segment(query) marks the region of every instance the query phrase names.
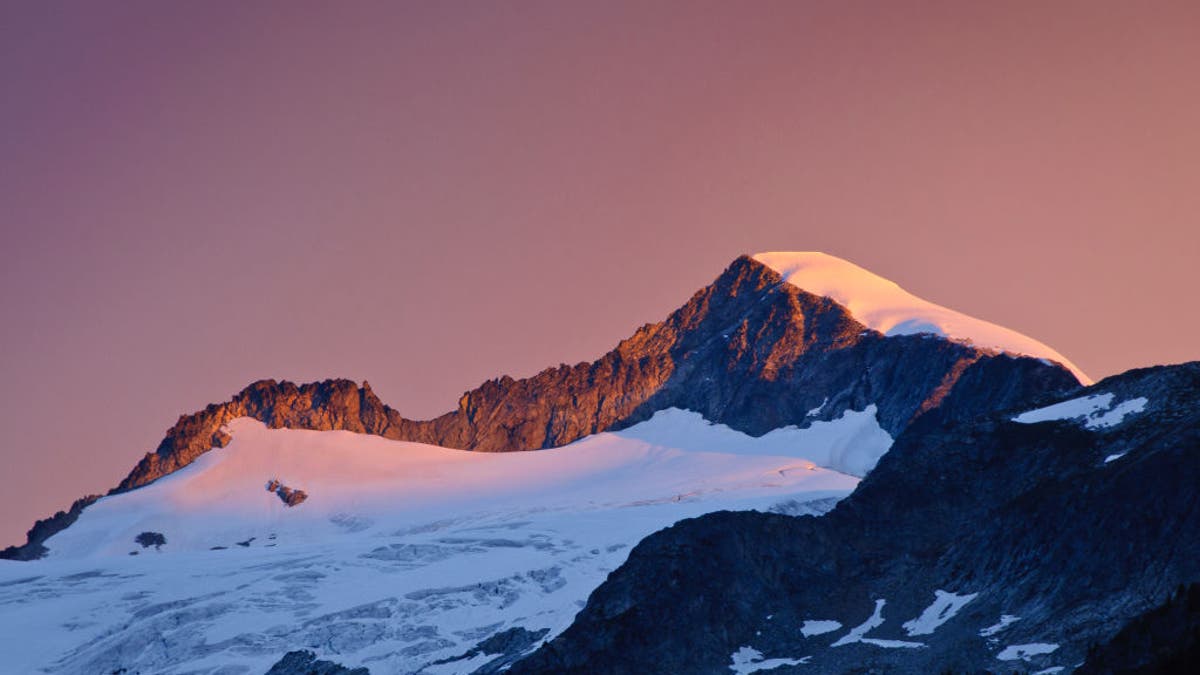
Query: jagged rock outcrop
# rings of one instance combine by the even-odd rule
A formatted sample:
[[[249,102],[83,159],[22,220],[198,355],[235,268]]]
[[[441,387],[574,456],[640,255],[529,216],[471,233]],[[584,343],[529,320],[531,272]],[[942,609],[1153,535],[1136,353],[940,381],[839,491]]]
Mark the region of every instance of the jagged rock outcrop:
[[[1162,604],[1178,586],[1200,576],[1200,364],[1136,370],[1101,382],[1078,395],[1111,394],[1113,403],[1134,402],[1120,423],[1100,417],[1026,424],[1009,419],[1013,414],[984,416],[971,421],[917,420],[849,497],[823,518],[724,512],[682,522],[646,538],[591,596],[570,629],[512,668],[510,673],[728,673],[733,655],[746,646],[770,658],[804,660],[803,665],[781,665],[777,672],[865,673],[1022,672],[1069,670],[1083,661],[1089,646],[1109,640],[1131,619]],[[963,602],[955,614],[934,601]]]
[[[289,507],[293,507],[298,505],[306,500],[308,495],[304,490],[296,489],[285,485],[276,479],[271,479],[266,485],[267,491],[276,494],[285,505]]]
[[[1079,386],[1066,368],[1035,359],[993,352],[931,335],[885,336],[862,325],[842,305],[784,282],[776,271],[744,255],[663,322],[645,325],[595,362],[551,368],[526,379],[498,378],[462,395],[456,410],[431,420],[411,421],[381,402],[368,385],[337,379],[303,385],[267,380],[255,382],[228,401],[180,418],[153,453],[148,453],[110,494],[132,490],[190,464],[200,455],[230,442],[222,427],[237,417],[253,417],[274,428],[342,430],[484,452],[530,450],[560,446],[588,435],[645,421],[659,410],[674,407],[697,411],[709,419],[756,436],[789,424],[804,427],[874,405],[880,426],[895,437],[916,418],[932,415],[941,420],[963,419],[1041,394],[1050,396]]]
[[[366,667],[349,668],[328,660],[319,660],[313,652],[305,650],[290,651],[268,671],[265,675],[371,675]]]
[[[522,627],[515,627],[496,633],[481,641],[473,648],[453,658],[433,662],[430,666],[468,662],[476,663],[483,659],[488,659],[470,671],[472,675],[489,675],[506,671],[515,661],[529,651],[548,633],[549,629],[530,631]]]
[[[180,417],[154,452],[146,454],[130,473],[111,493],[119,493],[133,489],[184,467],[209,450],[226,446],[231,438],[221,429],[228,421],[241,417],[253,417],[273,428],[293,428],[319,430],[344,430],[400,438],[400,432],[392,426],[392,421],[402,422],[398,414],[380,401],[365,381],[361,387],[349,380],[332,380],[300,385],[285,381],[264,380],[253,383],[224,403],[211,404],[201,411]]]

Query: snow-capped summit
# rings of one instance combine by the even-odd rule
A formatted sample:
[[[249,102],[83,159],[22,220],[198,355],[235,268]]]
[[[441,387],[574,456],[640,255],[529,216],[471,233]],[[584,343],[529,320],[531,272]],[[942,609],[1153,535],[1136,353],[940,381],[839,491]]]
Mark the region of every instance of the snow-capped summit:
[[[1059,363],[1068,369],[1085,385],[1093,382],[1083,371],[1052,348],[1034,339],[1010,329],[972,317],[914,296],[895,283],[841,258],[819,252],[762,252],[752,258],[778,272],[787,282],[812,294],[827,297],[846,307],[857,321],[888,336],[921,333],[931,333],[952,339],[967,340],[979,347],[993,349],[1046,359]]]
[[[0,551],[0,653],[12,672],[262,672],[272,660],[301,646],[378,672],[445,673],[498,672],[565,628],[595,586],[624,561],[634,543],[655,530],[717,510],[757,508],[787,514],[821,514],[850,492],[909,428],[939,428],[995,411],[1028,409],[1055,395],[1077,395],[1078,383],[1062,356],[1025,337],[920,300],[858,267],[821,254],[738,256],[715,280],[658,323],[646,324],[595,361],[548,368],[531,377],[492,379],[462,395],[456,408],[430,420],[408,419],[379,399],[365,382],[330,380],[305,384],[263,379],[178,421],[106,497],[88,496],[31,528],[25,544]],[[747,648],[742,666],[762,670],[775,661]],[[11,561],[36,561],[36,574]]]
[[[112,493],[130,492],[186,467],[198,458],[231,441],[223,429],[230,421],[247,416],[273,427],[371,434],[394,440],[484,452],[505,452],[560,447],[599,433],[627,428],[672,407],[691,412],[755,438],[786,427],[806,429],[846,417],[863,417],[889,438],[896,438],[914,420],[931,412],[946,420],[966,420],[982,412],[1013,407],[1033,396],[1074,390],[1079,382],[1057,353],[1025,337],[913,298],[895,285],[843,261],[819,254],[762,254],[759,260],[740,255],[714,280],[661,322],[645,325],[594,362],[549,368],[529,378],[499,377],[463,394],[457,408],[430,420],[410,420],[382,402],[367,384],[334,379],[301,385],[266,379],[252,384],[228,400],[181,417],[155,449],[144,456]],[[86,497],[61,514],[35,523],[25,544],[0,551],[0,559],[32,559],[45,555],[44,541],[70,525],[96,497]],[[862,476],[868,472],[888,445],[868,441],[829,456],[828,467]],[[1004,336],[1007,349],[1048,358],[1021,357],[944,337],[904,335],[926,330],[993,345],[992,335]],[[288,476],[259,476],[261,481]],[[794,283],[781,283],[780,272]],[[863,330],[864,322],[879,330]]]

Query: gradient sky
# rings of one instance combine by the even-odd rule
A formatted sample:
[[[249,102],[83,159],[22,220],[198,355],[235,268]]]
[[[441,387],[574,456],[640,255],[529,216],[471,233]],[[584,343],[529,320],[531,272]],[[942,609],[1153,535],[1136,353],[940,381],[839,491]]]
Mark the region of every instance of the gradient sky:
[[[17,542],[33,520],[114,485],[176,419],[264,377],[305,381],[335,376],[369,380],[383,399],[411,417],[451,410],[461,392],[497,374],[530,375],[548,365],[593,359],[644,322],[659,320],[741,254],[774,249],[820,250],[853,260],[928,299],[1022,331],[1055,347],[1097,378],[1136,366],[1200,358],[1200,3],[1194,2],[638,2],[259,3],[221,2],[0,3],[0,449],[0,543]]]

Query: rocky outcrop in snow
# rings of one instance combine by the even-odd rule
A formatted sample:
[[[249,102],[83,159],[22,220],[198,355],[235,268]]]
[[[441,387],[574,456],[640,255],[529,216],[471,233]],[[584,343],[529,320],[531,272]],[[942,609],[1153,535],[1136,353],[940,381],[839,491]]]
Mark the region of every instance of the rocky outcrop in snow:
[[[370,675],[369,670],[364,667],[355,668],[351,669],[331,661],[318,659],[313,652],[305,650],[290,651],[265,674],[268,675]]]
[[[266,483],[266,491],[276,494],[285,505],[289,507],[293,507],[298,505],[306,500],[308,496],[305,491],[286,486],[276,479],[272,479]]]

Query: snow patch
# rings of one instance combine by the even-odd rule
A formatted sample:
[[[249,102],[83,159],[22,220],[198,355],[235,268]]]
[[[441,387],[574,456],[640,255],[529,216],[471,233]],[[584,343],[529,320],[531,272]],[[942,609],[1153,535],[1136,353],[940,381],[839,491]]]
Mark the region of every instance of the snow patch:
[[[1002,614],[998,622],[990,626],[979,631],[979,636],[987,638],[995,635],[1004,630],[1013,623],[1021,619],[1019,616]]]
[[[1107,464],[1119,459],[1129,453],[1127,452],[1118,453],[1109,455],[1104,459],[1104,463]]]
[[[886,603],[886,599],[877,599],[873,613],[865,622],[851,629],[849,633],[830,645],[836,647],[857,643],[864,643],[886,648],[914,648],[925,647],[923,643],[894,640],[886,640],[869,638],[865,637],[866,633],[883,624],[882,610]]]
[[[820,413],[828,403],[829,397],[825,396],[821,404],[814,408],[809,410],[806,415],[808,417],[814,417],[820,414]]]
[[[920,616],[901,625],[909,636],[926,635],[932,634],[937,628],[956,615],[961,608],[975,598],[978,594],[959,595],[941,590],[935,590],[935,601],[922,612]]]
[[[862,638],[860,642],[884,648],[919,648],[927,646],[923,643],[907,641],[867,638]]]
[[[844,636],[830,646],[835,647],[842,646],[862,641],[863,636],[870,630],[883,624],[882,610],[886,603],[886,599],[877,599],[874,611],[870,617],[863,623],[853,628]]]
[[[805,637],[810,637],[824,634],[838,630],[843,626],[840,622],[832,620],[805,620],[802,625],[801,630],[801,634]]]
[[[656,412],[651,419],[630,428],[612,433],[617,436],[692,451],[717,452],[740,455],[764,454],[805,459],[816,465],[855,476],[865,476],[892,445],[893,439],[878,423],[876,404],[870,404],[861,411],[846,410],[839,418],[828,421],[815,421],[803,429],[792,426],[775,429],[760,437],[751,437],[722,424],[714,424],[695,412],[672,408]]]
[[[872,329],[890,336],[925,333],[971,342],[977,346],[1045,359],[1061,364],[1069,370],[1084,384],[1091,384],[1091,380],[1076,366],[1047,345],[1010,329],[969,316],[914,296],[895,283],[840,258],[817,252],[765,252],[754,255],[754,259],[779,273],[785,281],[809,293],[830,298],[848,309],[855,319]]]
[[[1065,670],[1065,667],[1060,666],[1056,666],[1037,671],[1031,674],[1034,675],[1053,675],[1061,672]]]
[[[1143,412],[1149,400],[1144,396],[1122,402],[1104,414],[1089,417],[1085,423],[1090,428],[1105,428],[1119,425],[1127,415]]]
[[[1049,406],[1028,411],[1011,419],[1016,422],[1027,424],[1068,419],[1085,418],[1108,409],[1111,405],[1114,395],[1109,393],[1091,395],[1060,402]]]
[[[997,655],[997,659],[1006,661],[1015,660],[1023,660],[1027,661],[1036,656],[1052,653],[1058,649],[1059,645],[1051,643],[1027,643],[1029,644],[1012,645],[1008,646]]]
[[[1013,417],[1012,421],[1027,424],[1049,421],[1066,420],[1078,420],[1089,429],[1111,428],[1120,424],[1126,416],[1144,411],[1149,400],[1144,397],[1134,398],[1113,406],[1114,393],[1100,393],[1072,399],[1029,411]]]
[[[793,666],[807,663],[812,657],[803,657],[798,659],[782,658],[764,659],[761,652],[748,646],[744,646],[731,655],[731,664],[728,668],[739,675],[744,675],[759,671],[770,670],[784,666]]]

